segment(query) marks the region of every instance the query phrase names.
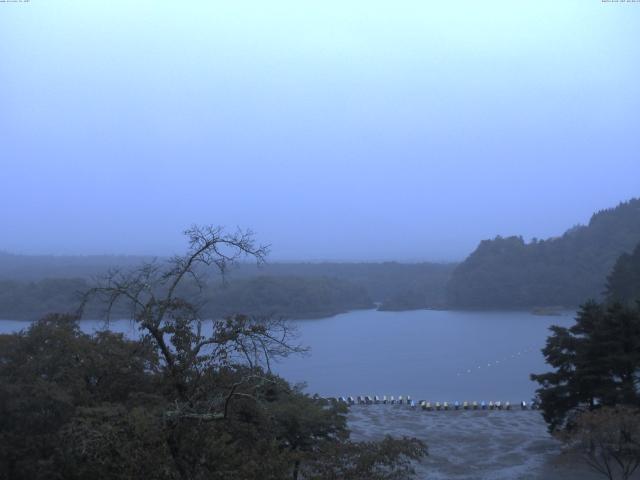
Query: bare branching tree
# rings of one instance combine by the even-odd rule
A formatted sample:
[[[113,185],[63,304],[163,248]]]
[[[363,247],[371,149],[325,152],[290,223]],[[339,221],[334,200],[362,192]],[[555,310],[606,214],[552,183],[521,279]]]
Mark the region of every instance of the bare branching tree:
[[[206,370],[225,368],[232,364],[242,363],[253,369],[260,367],[269,371],[272,358],[285,356],[305,350],[294,343],[295,334],[285,320],[266,317],[250,317],[239,314],[222,319],[205,319],[200,315],[202,292],[206,285],[206,278],[212,268],[224,276],[230,266],[242,258],[252,258],[260,264],[264,262],[269,247],[256,245],[251,231],[238,231],[232,234],[227,233],[220,227],[194,226],[185,232],[190,246],[184,255],[174,256],[164,263],[153,261],[127,271],[113,270],[98,280],[97,285],[84,294],[80,314],[88,303],[97,301],[105,306],[107,318],[110,318],[115,308],[124,309],[145,336],[149,337],[158,350],[165,373],[171,378],[181,401],[191,402],[198,393],[199,379]],[[196,285],[196,294],[185,298],[192,285]],[[231,395],[240,394],[236,385]]]
[[[640,465],[640,410],[636,407],[617,406],[619,407],[604,407],[600,409],[581,413],[572,428],[563,434],[564,439],[571,450],[581,454],[589,466],[594,470],[611,480],[618,478],[626,480],[631,478]]]

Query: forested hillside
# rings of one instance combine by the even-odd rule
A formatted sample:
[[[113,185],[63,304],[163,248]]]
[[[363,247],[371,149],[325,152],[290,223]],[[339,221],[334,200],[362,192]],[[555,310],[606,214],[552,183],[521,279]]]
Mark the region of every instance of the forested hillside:
[[[600,211],[594,214],[587,225],[571,228],[560,237],[527,242],[521,237],[497,237],[492,240],[484,240],[470,256],[455,269],[447,286],[447,297],[449,306],[467,308],[513,308],[556,305],[569,307],[578,305],[588,298],[600,299],[604,293],[607,276],[621,254],[631,252],[640,241],[640,199],[632,199],[613,208]]]
[[[620,256],[607,280],[607,289],[606,294],[608,302],[619,302],[629,306],[634,306],[635,303],[640,301],[640,244],[639,242],[633,252],[629,254],[625,253]]]

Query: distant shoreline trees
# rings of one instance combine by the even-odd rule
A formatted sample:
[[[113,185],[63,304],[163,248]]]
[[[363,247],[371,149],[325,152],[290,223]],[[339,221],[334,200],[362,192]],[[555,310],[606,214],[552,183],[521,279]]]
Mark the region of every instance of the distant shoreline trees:
[[[373,308],[374,304],[364,288],[346,280],[324,277],[275,276],[256,276],[247,278],[234,278],[225,283],[218,281],[209,282],[201,293],[202,313],[209,318],[218,318],[240,312],[251,315],[270,315],[295,319],[328,317],[351,310]],[[50,278],[32,282],[0,280],[0,318],[15,320],[35,320],[53,312],[74,312],[81,301],[79,293],[90,289],[91,281],[84,279]],[[104,312],[91,305],[85,316],[100,320]],[[126,309],[115,308],[112,314],[124,317],[129,313]],[[194,294],[198,289],[194,283],[183,288]]]

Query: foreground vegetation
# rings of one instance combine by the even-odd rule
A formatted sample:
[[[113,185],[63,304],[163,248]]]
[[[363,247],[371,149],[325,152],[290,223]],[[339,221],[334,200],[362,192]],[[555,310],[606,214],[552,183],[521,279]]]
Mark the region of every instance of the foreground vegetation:
[[[54,315],[35,323],[22,334],[0,335],[0,475],[3,479],[199,479],[278,479],[289,478],[322,479],[381,479],[404,478],[411,473],[410,461],[425,454],[425,446],[417,440],[388,438],[379,443],[357,443],[349,440],[345,406],[308,396],[262,368],[229,362],[228,356],[263,325],[244,318],[228,319],[216,335],[216,353],[189,359],[192,349],[180,347],[173,350],[177,361],[171,369],[151,335],[136,343],[108,331],[90,335],[82,333],[73,318]]]
[[[106,306],[107,312],[127,307],[142,336],[136,342],[107,331],[89,335],[79,331],[78,316],[50,315],[20,333],[0,336],[0,477],[10,479],[230,479],[409,479],[412,461],[426,455],[426,445],[415,439],[385,439],[380,442],[351,442],[346,423],[346,407],[307,395],[270,372],[271,359],[302,352],[287,324],[279,320],[235,315],[216,321],[203,321],[196,304],[179,295],[181,283],[189,278],[200,284],[200,269],[214,265],[221,269],[245,254],[261,261],[266,250],[255,246],[250,235],[227,235],[219,229],[195,228],[188,232],[190,248],[186,255],[173,258],[165,264],[149,263],[123,273],[113,272],[84,294],[83,308],[95,301]]]
[[[540,385],[537,395],[550,431],[563,440],[570,449],[581,454],[593,469],[610,479],[618,478],[629,479],[640,466],[640,244],[632,254],[624,254],[618,259],[608,280],[606,299],[603,303],[588,300],[578,312],[575,324],[569,328],[554,326],[543,352],[548,363],[555,369],[551,372],[531,375]]]

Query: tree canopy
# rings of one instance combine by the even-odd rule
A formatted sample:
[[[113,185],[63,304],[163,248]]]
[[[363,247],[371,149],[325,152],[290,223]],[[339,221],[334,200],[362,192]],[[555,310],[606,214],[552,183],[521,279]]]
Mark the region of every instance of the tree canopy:
[[[640,466],[640,409],[626,406],[602,407],[602,408],[582,413],[576,420],[571,430],[564,433],[561,437],[565,441],[569,451],[575,452],[581,455],[592,469],[611,480],[618,478],[625,480],[630,479]]]
[[[619,302],[628,305],[633,305],[640,300],[640,242],[632,252],[623,254],[619,257],[607,279],[606,297],[609,302]]]
[[[570,427],[574,414],[603,405],[627,404],[632,405],[640,404],[638,385],[640,370],[640,310],[619,304],[605,305],[591,301],[584,304],[578,312],[575,325],[568,328],[556,326],[551,327],[552,334],[548,339],[543,352],[547,361],[555,370],[547,373],[530,375],[532,379],[540,384],[537,394],[544,416],[552,431]]]

